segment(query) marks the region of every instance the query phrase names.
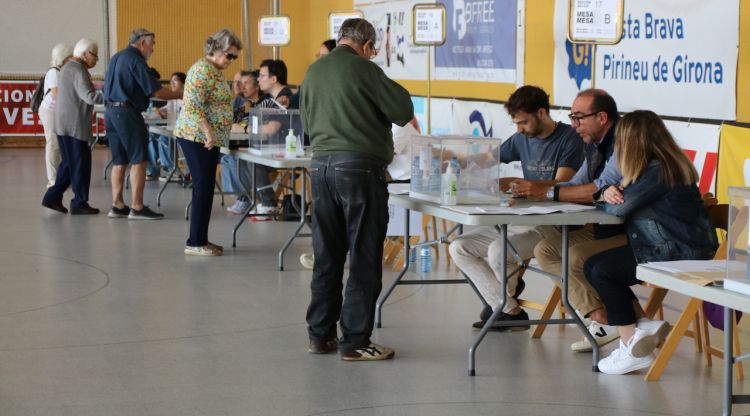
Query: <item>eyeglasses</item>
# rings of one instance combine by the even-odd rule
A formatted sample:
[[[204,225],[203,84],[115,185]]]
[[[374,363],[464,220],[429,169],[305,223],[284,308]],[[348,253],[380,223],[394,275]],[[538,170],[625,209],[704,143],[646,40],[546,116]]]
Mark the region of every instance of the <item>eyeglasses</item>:
[[[580,123],[581,120],[595,115],[599,113],[599,111],[598,111],[587,114],[581,115],[569,114],[568,116],[571,122],[574,123]]]
[[[236,60],[239,56],[239,55],[231,53],[224,53],[225,57],[229,60],[231,61]]]
[[[94,58],[98,60],[98,56],[97,54],[90,51],[86,51],[86,53],[87,53],[94,57]]]

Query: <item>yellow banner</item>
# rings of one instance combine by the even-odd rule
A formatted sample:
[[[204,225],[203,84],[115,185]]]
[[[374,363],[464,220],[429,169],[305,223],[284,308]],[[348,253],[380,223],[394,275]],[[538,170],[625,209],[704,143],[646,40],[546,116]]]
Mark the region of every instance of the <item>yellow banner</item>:
[[[728,203],[728,187],[733,186],[750,186],[750,129],[733,126],[723,125],[721,132],[719,150],[718,180],[716,189],[718,198],[720,203]]]

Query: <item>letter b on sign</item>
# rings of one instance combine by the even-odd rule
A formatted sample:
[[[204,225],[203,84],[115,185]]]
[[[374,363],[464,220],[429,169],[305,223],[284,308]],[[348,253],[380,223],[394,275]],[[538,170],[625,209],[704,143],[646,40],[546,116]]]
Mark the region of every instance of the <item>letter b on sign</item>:
[[[604,19],[605,24],[610,24],[611,22],[611,15],[609,14],[605,14]]]

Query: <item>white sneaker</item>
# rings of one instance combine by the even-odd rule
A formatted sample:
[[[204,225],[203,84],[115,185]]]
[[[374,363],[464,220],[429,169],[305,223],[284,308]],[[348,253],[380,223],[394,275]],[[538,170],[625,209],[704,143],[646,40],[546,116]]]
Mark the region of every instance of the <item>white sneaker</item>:
[[[637,321],[635,333],[629,343],[629,353],[635,357],[644,357],[652,353],[655,348],[664,340],[665,340],[671,329],[670,325],[667,322],[658,320],[650,320],[643,318]]]
[[[255,212],[256,216],[251,216],[251,221],[266,221],[273,220],[275,216],[279,211],[276,206],[266,206],[260,205],[256,207]]]
[[[303,253],[300,257],[300,262],[302,266],[306,269],[311,270],[314,268],[314,254],[312,253]]]
[[[598,366],[600,372],[607,374],[624,374],[650,367],[655,359],[653,353],[643,357],[634,357],[629,352],[629,348],[620,340],[619,347],[615,350],[607,357],[599,361]]]
[[[588,326],[588,330],[596,340],[598,346],[601,347],[619,338],[619,334],[614,326],[602,325],[595,321],[592,321]],[[593,350],[587,338],[584,337],[582,340],[571,344],[571,349],[575,352],[589,352]]]
[[[205,246],[186,246],[183,252],[187,255],[202,256],[221,256],[223,252],[211,246],[207,245]]]
[[[238,215],[242,214],[247,210],[251,203],[247,200],[239,199],[237,199],[233,205],[227,208],[227,211],[232,214]]]

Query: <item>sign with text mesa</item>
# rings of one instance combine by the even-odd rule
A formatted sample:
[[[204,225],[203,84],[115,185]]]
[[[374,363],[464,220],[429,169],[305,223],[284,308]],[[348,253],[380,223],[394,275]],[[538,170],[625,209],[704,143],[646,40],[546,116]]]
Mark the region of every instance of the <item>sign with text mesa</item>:
[[[291,28],[289,16],[280,15],[276,16],[264,16],[259,19],[258,26],[258,40],[260,45],[265,46],[287,46],[291,41]]]
[[[623,29],[623,0],[569,0],[569,20],[568,37],[571,42],[578,43],[611,44],[617,44],[622,37]]]
[[[445,23],[446,21],[446,10],[444,4],[416,4],[413,9],[413,43],[420,46],[441,45],[445,43],[446,39]]]
[[[362,12],[358,10],[351,10],[349,11],[336,11],[329,13],[328,20],[329,38],[331,39],[338,40],[338,34],[341,26],[346,20],[354,18],[363,18],[364,16]]]

